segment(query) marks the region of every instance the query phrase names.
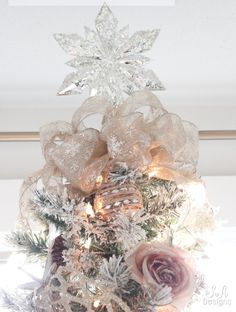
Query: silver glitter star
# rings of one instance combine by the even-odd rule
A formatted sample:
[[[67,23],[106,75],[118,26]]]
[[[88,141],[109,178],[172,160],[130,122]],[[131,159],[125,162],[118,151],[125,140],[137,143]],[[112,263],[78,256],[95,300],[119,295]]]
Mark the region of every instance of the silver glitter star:
[[[76,71],[68,75],[65,79],[57,95],[66,95],[82,93],[84,89],[89,88],[90,95],[102,95],[110,98],[115,106],[123,101],[123,93],[130,94],[138,90],[148,89],[151,90],[164,90],[163,86],[152,70],[147,70],[142,67],[150,60],[141,53],[150,50],[160,30],[142,31],[138,31],[129,38],[129,25],[119,30],[117,20],[108,6],[104,3],[95,21],[96,31],[90,29],[85,26],[85,39],[77,34],[55,34],[54,37],[60,45],[68,54],[75,57],[66,64],[76,69]]]

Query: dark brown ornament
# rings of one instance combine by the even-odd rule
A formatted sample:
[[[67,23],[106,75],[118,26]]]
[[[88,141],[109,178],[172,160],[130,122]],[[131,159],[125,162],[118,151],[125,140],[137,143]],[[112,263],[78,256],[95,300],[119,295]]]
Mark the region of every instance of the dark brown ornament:
[[[60,236],[59,236],[55,238],[51,253],[51,255],[52,263],[56,263],[58,267],[61,266],[65,266],[65,262],[63,256],[63,251],[66,250],[67,250],[67,248],[64,243],[65,243],[65,241],[61,234]]]

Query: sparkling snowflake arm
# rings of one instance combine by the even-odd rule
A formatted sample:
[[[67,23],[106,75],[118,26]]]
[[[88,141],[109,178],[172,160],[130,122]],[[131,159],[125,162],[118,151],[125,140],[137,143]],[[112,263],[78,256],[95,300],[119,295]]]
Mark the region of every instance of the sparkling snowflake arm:
[[[84,72],[83,74],[78,72],[72,72],[74,73],[70,73],[65,79],[58,92],[58,95],[74,94],[78,94],[82,93],[84,89],[88,87],[88,85],[89,77],[90,77],[92,73],[90,72]]]
[[[131,37],[127,43],[128,44],[123,47],[124,48],[123,53],[141,53],[145,51],[147,51],[151,49],[160,31],[161,30],[155,29],[154,30],[140,31],[135,32]]]
[[[77,57],[81,57],[85,56],[90,57],[94,57],[95,53],[99,54],[99,51],[95,49],[96,47],[93,43],[92,41],[84,39],[79,35],[77,34],[69,34],[57,33],[53,35],[55,39],[64,51],[68,54]],[[93,40],[95,39],[94,37]]]

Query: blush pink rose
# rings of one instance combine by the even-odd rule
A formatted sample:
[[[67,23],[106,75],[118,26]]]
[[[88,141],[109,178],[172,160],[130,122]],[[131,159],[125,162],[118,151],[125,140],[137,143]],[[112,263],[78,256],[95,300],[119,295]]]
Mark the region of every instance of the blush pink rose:
[[[177,308],[175,306],[171,305],[167,304],[169,305],[158,307],[158,308],[157,312],[178,312]]]
[[[181,309],[191,300],[195,287],[196,275],[195,266],[188,253],[178,248],[170,247],[158,242],[153,242],[151,243],[143,243],[136,248],[127,259],[127,263],[129,266],[133,279],[143,286],[148,287],[154,291],[159,289],[161,285],[166,285],[172,288],[171,293],[173,301],[172,303],[177,309]]]

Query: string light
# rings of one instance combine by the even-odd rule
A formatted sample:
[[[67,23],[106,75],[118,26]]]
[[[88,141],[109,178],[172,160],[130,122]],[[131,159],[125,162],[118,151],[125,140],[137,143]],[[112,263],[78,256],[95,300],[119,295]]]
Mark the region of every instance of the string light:
[[[104,206],[104,199],[100,196],[96,198],[94,205],[96,211],[100,211]]]
[[[96,180],[96,187],[102,186],[101,185],[103,181],[103,176],[101,175],[99,175]]]
[[[95,300],[93,306],[96,308],[98,308],[100,304],[100,300],[96,300],[96,302]]]
[[[87,203],[86,210],[86,214],[92,217],[94,217],[95,216],[92,205],[89,203]]]
[[[92,240],[90,236],[85,243],[84,246],[86,249],[89,249],[91,245],[91,240]]]

